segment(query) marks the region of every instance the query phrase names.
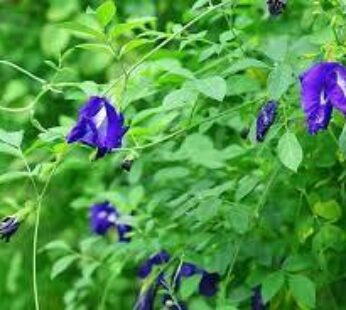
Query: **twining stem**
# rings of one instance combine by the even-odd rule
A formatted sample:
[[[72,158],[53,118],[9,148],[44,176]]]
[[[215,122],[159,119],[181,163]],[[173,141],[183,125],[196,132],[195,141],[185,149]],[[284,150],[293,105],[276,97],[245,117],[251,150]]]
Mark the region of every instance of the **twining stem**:
[[[128,77],[142,64],[162,48],[164,47],[185,31],[201,19],[210,13],[218,9],[233,3],[233,1],[227,1],[210,7],[200,14],[193,19],[180,29],[179,31],[175,32],[171,35],[165,40],[141,58],[141,59],[128,69],[127,73],[127,77]],[[124,71],[123,73],[119,75],[117,79],[111,83],[109,87],[105,90],[104,95],[108,94],[112,89],[118,82],[122,77],[124,75]]]
[[[0,60],[0,64],[1,64],[12,67],[14,69],[26,75],[36,81],[42,84],[46,84],[47,82],[47,81],[37,76],[25,69],[9,61],[4,60]]]
[[[22,150],[19,148],[20,155],[25,167],[29,174],[29,178],[32,184],[36,197],[36,204],[35,215],[36,213],[34,228],[33,244],[32,255],[32,272],[33,292],[34,298],[35,310],[39,310],[40,309],[38,289],[37,274],[37,257],[38,239],[38,235],[40,223],[40,217],[42,205],[42,202],[49,185],[52,178],[55,173],[58,166],[61,161],[62,157],[58,157],[40,193],[36,182],[32,174],[32,170],[29,165],[27,160]]]
[[[2,111],[12,113],[20,113],[28,111],[31,111],[36,104],[48,91],[48,89],[42,89],[34,99],[31,103],[26,106],[22,107],[15,108],[3,107],[5,106],[0,106],[0,111]]]
[[[172,133],[163,137],[163,138],[157,140],[143,145],[136,146],[132,148],[122,148],[117,151],[126,151],[141,150],[152,147],[156,145],[171,139],[188,131],[192,129],[210,121],[215,120],[224,116],[231,114],[248,106],[262,100],[262,98],[260,99],[254,100],[238,106],[224,111],[214,116],[208,117],[208,118],[195,123],[191,124]]]
[[[59,164],[60,164],[62,157],[58,157],[46,181],[41,192],[40,193],[37,197],[37,205],[35,222],[34,226],[33,247],[32,256],[33,254],[32,260],[33,264],[32,269],[33,267],[33,285],[35,305],[35,310],[40,310],[39,299],[37,279],[37,257],[38,239],[38,235],[40,223],[40,218],[43,198],[47,190],[51,180],[57,169]]]
[[[33,244],[32,259],[33,279],[33,291],[34,297],[35,309],[38,310],[40,309],[39,298],[38,290],[37,271],[37,252],[38,236],[40,221],[40,217],[41,207],[42,205],[40,200],[37,205],[35,222],[34,229]]]

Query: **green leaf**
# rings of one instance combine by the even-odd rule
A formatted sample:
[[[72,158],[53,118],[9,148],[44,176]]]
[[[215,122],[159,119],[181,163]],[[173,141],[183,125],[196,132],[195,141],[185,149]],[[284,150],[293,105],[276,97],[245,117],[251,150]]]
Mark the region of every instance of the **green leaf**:
[[[239,234],[243,234],[248,231],[249,227],[249,211],[242,205],[234,205],[229,211],[229,222],[231,226],[234,230],[236,232]]]
[[[58,57],[58,56],[67,46],[69,41],[70,35],[68,31],[67,30],[52,24],[48,24],[43,27],[41,34],[41,46],[46,55]],[[54,37],[54,40],[51,39]]]
[[[17,148],[19,148],[22,142],[24,133],[23,131],[12,132],[8,132],[2,129],[0,129],[0,141],[7,144]]]
[[[98,39],[103,41],[105,37],[105,35],[99,30],[85,25],[78,22],[67,22],[60,24],[59,27],[88,36],[91,36]]]
[[[33,175],[28,172],[24,171],[12,171],[0,175],[0,184],[2,184],[10,182],[23,178],[28,177]]]
[[[290,255],[285,261],[283,265],[284,270],[290,272],[298,272],[306,270],[314,267],[315,263],[311,257],[304,255]]]
[[[314,282],[311,281],[308,277],[301,275],[291,275],[289,279],[289,287],[292,294],[297,303],[302,306],[310,308],[314,308],[316,303],[316,288]]]
[[[245,176],[239,181],[237,190],[236,191],[235,196],[235,200],[238,201],[242,200],[245,197],[252,192],[258,183],[258,178],[254,177],[255,176],[247,175],[249,176]]]
[[[112,50],[108,45],[100,43],[82,43],[84,44],[79,44],[74,47],[78,48],[82,48],[80,49],[95,51],[107,53],[110,55],[113,55],[113,51]]]
[[[265,303],[266,303],[272,299],[278,292],[282,287],[284,285],[285,279],[284,273],[281,271],[276,272],[272,273],[265,277],[264,281],[262,283],[262,295]]]
[[[224,73],[227,75],[231,74],[251,68],[261,68],[268,69],[269,67],[267,64],[263,62],[253,58],[245,58],[236,61],[233,63],[231,65]]]
[[[112,38],[116,38],[121,35],[125,33],[127,33],[137,28],[141,29],[145,29],[147,23],[148,24],[152,24],[156,21],[156,17],[143,17],[139,18],[135,18],[127,20],[126,23],[117,23],[110,31],[110,35]]]
[[[189,298],[189,297],[193,295],[193,293],[197,291],[200,280],[200,277],[198,276],[193,276],[188,278],[187,278],[182,281],[180,290],[181,294],[181,298],[184,300]]]
[[[197,93],[193,89],[185,88],[180,88],[182,89],[175,90],[170,93],[164,98],[163,102],[163,106],[168,109],[180,108],[182,107],[189,106],[195,103],[197,99]]]
[[[134,39],[122,46],[122,47],[120,51],[119,56],[120,58],[131,51],[132,51],[146,44],[150,43],[152,42],[146,39]]]
[[[336,221],[341,218],[342,214],[342,210],[339,204],[334,200],[329,200],[331,201],[323,202],[318,202],[314,205],[313,209],[315,214],[327,220],[334,221],[332,222]]]
[[[221,200],[217,198],[210,198],[206,200],[201,202],[198,207],[195,211],[194,213],[200,222],[207,222],[209,221],[216,216],[222,204]]]
[[[101,4],[96,10],[96,17],[97,19],[100,23],[104,27],[108,25],[114,16],[116,12],[116,7],[113,1],[112,0],[108,0]]]
[[[70,247],[65,241],[61,240],[55,240],[50,242],[43,247],[42,247],[40,251],[58,250],[71,251],[71,249]]]
[[[281,161],[287,168],[295,172],[297,172],[298,168],[301,163],[303,159],[303,152],[300,144],[294,133],[288,132],[286,132],[280,139],[278,145],[278,154]]]
[[[65,256],[56,261],[53,266],[52,269],[51,273],[50,278],[53,279],[63,272],[75,261],[76,261],[79,256],[76,254],[70,254],[72,255]]]
[[[219,76],[212,76],[214,77],[210,77],[203,79],[194,81],[194,84],[199,92],[210,98],[214,99],[218,101],[222,102],[226,94],[227,89],[227,85],[225,80],[221,77]]]
[[[280,37],[276,37],[269,40],[266,45],[264,49],[265,54],[270,58],[276,62],[280,62],[284,60],[287,54],[288,46],[288,38],[287,36],[284,36]]]
[[[292,69],[290,65],[285,64],[281,64],[277,66],[274,69],[270,74],[268,78],[268,86],[267,84],[268,89],[269,97],[275,100],[279,100],[283,94],[287,91],[293,80],[292,77]]]
[[[2,153],[15,156],[17,157],[21,157],[22,156],[20,150],[17,148],[8,144],[0,142],[0,153]]]
[[[194,4],[192,8],[192,10],[196,10],[202,7],[206,4],[207,4],[209,0],[197,0]]]

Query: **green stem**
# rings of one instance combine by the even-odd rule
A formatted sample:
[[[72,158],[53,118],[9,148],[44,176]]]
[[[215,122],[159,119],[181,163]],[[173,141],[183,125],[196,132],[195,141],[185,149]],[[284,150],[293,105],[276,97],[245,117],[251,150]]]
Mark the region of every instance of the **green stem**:
[[[35,222],[34,227],[33,245],[32,256],[33,281],[33,289],[35,305],[35,310],[39,310],[40,309],[39,300],[38,285],[37,278],[37,255],[38,241],[38,237],[40,222],[40,218],[42,206],[42,202],[51,180],[56,171],[57,168],[62,158],[63,157],[61,157],[57,159],[53,168],[47,179],[45,184],[41,192],[41,193],[38,194],[37,199],[37,205]]]
[[[40,222],[41,202],[39,201],[37,206],[34,230],[33,244],[32,259],[33,279],[33,290],[35,306],[35,310],[39,310],[40,309],[39,298],[38,290],[37,273],[37,253],[38,235]]]
[[[12,113],[20,113],[24,112],[31,111],[36,104],[48,91],[48,89],[43,89],[35,98],[29,105],[22,107],[16,108],[12,108],[1,106],[0,107],[0,111],[2,111]]]
[[[0,60],[0,64],[2,64],[11,67],[16,70],[26,75],[36,81],[42,84],[46,84],[47,82],[47,81],[37,76],[25,69],[9,61],[4,60]]]
[[[132,66],[131,66],[127,72],[128,77],[142,64],[162,48],[164,47],[189,28],[201,19],[210,13],[220,8],[233,3],[233,1],[226,1],[214,6],[210,7],[202,13],[201,14],[197,16],[184,26],[178,31],[174,33],[165,40],[160,44],[145,55],[136,63]],[[122,77],[124,74],[123,72],[115,81],[111,83],[109,87],[105,90],[104,95],[107,95],[118,82]]]
[[[250,105],[251,104],[253,104],[262,99],[257,99],[259,100],[250,101],[246,103],[236,107],[227,110],[223,112],[216,115],[195,123],[187,126],[172,133],[158,140],[141,146],[137,146],[133,148],[129,149],[124,148],[119,150],[121,151],[136,150],[141,150],[152,147],[156,145],[166,141],[185,132],[201,125],[208,122],[222,117],[233,113]]]

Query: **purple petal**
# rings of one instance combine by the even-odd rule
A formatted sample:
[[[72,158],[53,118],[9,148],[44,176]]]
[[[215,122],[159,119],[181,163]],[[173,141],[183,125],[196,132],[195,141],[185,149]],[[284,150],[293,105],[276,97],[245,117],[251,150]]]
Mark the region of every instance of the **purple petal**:
[[[335,69],[334,71],[329,78],[329,81],[328,81],[331,86],[329,90],[329,98],[332,105],[343,113],[346,114],[346,68],[341,65],[338,65]]]
[[[90,222],[91,228],[93,232],[99,235],[105,235],[107,232],[111,227],[115,227],[115,221],[118,216],[118,214],[115,208],[108,202],[105,202],[100,204],[96,204],[91,207],[91,211]]]
[[[265,310],[266,308],[265,304],[263,302],[261,290],[261,288],[262,287],[258,286],[253,289],[253,294],[251,298],[251,309],[254,310]]]
[[[145,261],[139,268],[138,273],[138,277],[142,279],[146,279],[144,278],[148,277],[152,270],[152,263],[149,261]]]
[[[209,297],[210,297],[214,296],[217,292],[218,288],[218,284],[220,280],[220,278],[219,274],[215,273],[210,273],[204,272],[201,281],[199,285],[199,292],[203,295]]]
[[[331,81],[334,70],[340,66],[336,63],[323,62],[313,66],[300,76],[301,86],[301,101],[302,107],[305,113],[307,123],[310,134],[314,134],[323,129],[327,128],[330,121],[332,109],[329,94],[332,87]]]
[[[149,260],[153,263],[151,264],[160,265],[166,263],[170,260],[170,255],[164,250],[149,258],[151,259]]]
[[[195,265],[191,263],[183,263],[179,271],[179,277],[190,277],[200,272],[201,270]]]
[[[135,310],[154,310],[154,304],[156,292],[156,289],[152,287],[149,287],[146,291],[142,292],[141,293],[135,306]]]
[[[0,239],[4,239],[6,241],[4,242],[9,242],[11,237],[15,234],[18,229],[20,225],[20,224],[19,220],[15,217],[14,216],[10,216],[5,218],[0,221]]]

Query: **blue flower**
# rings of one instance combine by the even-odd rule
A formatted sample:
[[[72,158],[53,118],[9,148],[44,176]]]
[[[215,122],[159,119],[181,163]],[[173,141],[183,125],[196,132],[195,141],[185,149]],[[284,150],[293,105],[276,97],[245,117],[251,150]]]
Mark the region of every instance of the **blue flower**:
[[[181,279],[185,277],[187,278],[196,275],[202,275],[199,285],[199,293],[207,297],[213,297],[217,292],[220,279],[219,274],[215,273],[210,273],[200,268],[194,264],[190,263],[183,263],[178,271],[176,279],[176,283],[174,285],[179,287]]]
[[[279,15],[283,12],[286,7],[287,3],[287,0],[267,0],[268,9],[271,15],[275,16]]]
[[[258,286],[253,289],[253,294],[251,298],[251,302],[252,310],[265,310],[266,308],[265,304],[263,303],[261,291],[261,287],[259,286]]]
[[[210,297],[214,296],[217,292],[218,288],[218,283],[219,285],[220,278],[219,274],[215,273],[212,273],[204,272],[202,276],[202,278],[199,285],[199,293],[205,296]]]
[[[118,233],[119,242],[128,242],[132,239],[126,235],[132,231],[132,227],[128,224],[118,223],[118,220],[120,216],[118,212],[115,207],[110,204],[111,203],[107,201],[102,203],[93,205],[91,208],[90,224],[93,232],[99,235],[104,235],[112,228],[116,229]]]
[[[9,242],[11,237],[15,234],[18,229],[20,225],[20,223],[18,219],[16,217],[12,216],[11,217],[7,217],[1,220],[0,225],[0,239],[2,239],[6,241],[4,242]]]
[[[341,64],[333,62],[322,62],[312,66],[300,76],[301,88],[301,104],[305,114],[308,130],[310,134],[315,134],[327,128],[331,119],[333,107],[346,114],[346,68],[341,65]]]
[[[152,256],[141,265],[138,271],[138,276],[142,279],[144,279],[149,276],[152,270],[152,269],[155,265],[158,266],[167,263],[170,259],[170,255],[164,250]]]
[[[139,297],[135,306],[135,310],[152,310],[154,309],[154,305],[156,293],[156,288],[152,286],[140,293]]]
[[[260,142],[264,141],[264,139],[269,129],[275,121],[277,108],[277,102],[275,101],[270,101],[264,105],[261,109],[257,118],[256,127],[256,138],[258,142]]]
[[[67,136],[67,143],[73,143],[78,142],[97,148],[97,158],[101,158],[106,154],[122,146],[122,139],[128,128],[124,126],[124,118],[122,114],[118,112],[111,104],[108,99],[94,96],[90,98],[84,106],[80,110],[77,123]]]

